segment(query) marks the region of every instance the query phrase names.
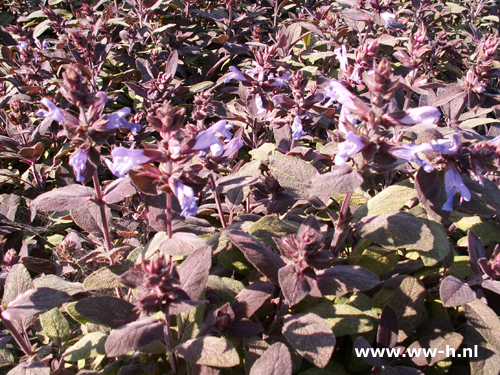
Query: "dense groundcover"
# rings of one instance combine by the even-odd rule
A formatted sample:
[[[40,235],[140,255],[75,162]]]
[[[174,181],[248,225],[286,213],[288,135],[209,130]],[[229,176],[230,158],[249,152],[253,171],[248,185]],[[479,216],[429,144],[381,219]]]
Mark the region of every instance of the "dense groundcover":
[[[0,325],[0,374],[248,374],[253,375],[392,374],[498,374],[500,370],[500,173],[500,123],[498,5],[491,1],[431,0],[244,1],[145,0],[74,2],[58,0],[20,1],[0,0],[0,246],[2,250]]]

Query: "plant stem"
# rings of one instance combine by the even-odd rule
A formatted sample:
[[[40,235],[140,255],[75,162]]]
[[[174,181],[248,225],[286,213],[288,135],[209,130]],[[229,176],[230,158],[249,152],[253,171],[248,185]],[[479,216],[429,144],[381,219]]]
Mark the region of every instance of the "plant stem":
[[[172,238],[172,192],[168,191],[170,192],[166,192],[166,205],[165,210],[166,222],[165,220],[166,228],[166,233],[168,238]]]
[[[30,356],[34,354],[34,353],[31,348],[31,346],[21,335],[11,321],[6,319],[2,318],[2,322],[9,331],[14,339],[21,348],[25,353],[26,355]],[[2,310],[0,306],[0,308],[0,313]]]
[[[167,349],[167,353],[171,364],[173,375],[177,374],[177,367],[176,360],[175,356],[173,352],[173,348],[172,339],[170,331],[170,318],[168,314],[163,314],[164,316],[165,323],[164,330],[165,340]]]
[[[103,200],[103,195],[100,184],[98,175],[96,170],[92,178],[97,197],[97,204],[99,205],[101,222],[105,248],[106,252],[110,252],[112,248],[107,221],[105,209],[105,204]]]
[[[350,232],[350,229],[346,230],[343,226],[346,220],[347,212],[349,208],[349,204],[352,196],[352,191],[351,193],[347,193],[345,198],[342,204],[341,209],[338,220],[335,226],[335,230],[333,239],[330,247],[330,251],[336,256],[337,256],[345,240]]]
[[[214,178],[212,172],[210,175],[210,181],[211,187],[214,193],[215,199],[217,206],[218,213],[220,218],[221,224],[223,228],[226,228],[227,226],[226,220],[223,211],[219,195],[216,191],[216,187]]]

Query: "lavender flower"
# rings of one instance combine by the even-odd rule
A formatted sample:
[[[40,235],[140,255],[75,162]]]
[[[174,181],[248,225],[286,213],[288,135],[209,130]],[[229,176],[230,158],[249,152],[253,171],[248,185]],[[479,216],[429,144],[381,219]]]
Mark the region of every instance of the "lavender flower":
[[[254,61],[252,62],[255,67],[246,71],[246,74],[261,82],[264,81],[264,69],[258,62]]]
[[[235,79],[241,81],[247,81],[247,79],[243,73],[235,67],[233,66],[232,66],[228,68],[230,69],[228,70],[232,72],[228,77],[227,76],[224,82],[227,83],[228,83],[233,79]]]
[[[431,141],[431,145],[433,150],[441,154],[446,155],[450,154],[453,155],[457,154],[460,148],[460,137],[458,134],[454,134],[452,139],[443,139],[435,140]]]
[[[356,67],[353,71],[349,78],[352,81],[358,84],[360,84],[361,83],[360,78],[360,72],[359,67]]]
[[[440,111],[436,108],[431,106],[423,106],[421,107],[411,108],[406,111],[406,116],[399,120],[400,123],[408,125],[419,124],[432,124],[436,123],[439,119],[441,115]]]
[[[235,138],[231,140],[224,146],[224,150],[222,156],[221,154],[221,158],[229,157],[230,156],[239,150],[244,144],[242,139],[240,138]]]
[[[114,129],[125,128],[129,130],[134,134],[136,134],[141,130],[141,126],[142,125],[128,122],[125,118],[127,116],[131,113],[131,109],[127,107],[120,109],[107,116],[108,122],[104,127],[106,129]]]
[[[76,175],[76,181],[80,182],[84,182],[86,177],[82,176],[82,174],[86,169],[86,165],[88,157],[88,151],[87,151],[80,148],[70,156],[69,163],[73,168],[74,171]]]
[[[108,167],[115,176],[122,178],[135,166],[147,163],[156,159],[158,157],[145,155],[146,150],[138,149],[130,149],[119,147],[112,150],[111,154],[113,158],[113,163],[109,160],[105,160]]]
[[[292,126],[292,138],[295,140],[299,140],[304,136],[307,134],[307,133],[303,131],[303,128],[301,119],[299,116],[295,116]]]
[[[495,145],[500,144],[500,135],[488,141],[488,144],[491,145]]]
[[[269,75],[269,79],[271,80],[274,79],[274,82],[270,84],[275,87],[282,86],[288,87],[289,85],[285,80],[291,77],[291,73],[287,73],[280,77],[274,77],[273,73]]]
[[[341,104],[346,106],[350,110],[356,110],[356,106],[354,103],[354,95],[341,83],[335,79],[331,79],[329,85],[325,87],[325,95],[329,97],[330,101],[325,105],[327,106],[331,105],[334,100]]]
[[[28,44],[27,42],[23,41],[19,41],[17,45],[19,52],[22,52],[27,48]]]
[[[432,144],[427,143],[422,143],[424,144],[417,145],[403,144],[397,148],[390,151],[391,154],[399,159],[405,160],[416,163],[418,165],[423,167],[425,171],[429,173],[434,170],[433,166],[428,162],[421,159],[418,155],[418,153],[423,152],[429,152],[433,150]]]
[[[174,193],[177,197],[179,201],[180,205],[182,209],[181,216],[192,216],[197,214],[198,207],[194,198],[194,192],[192,188],[186,185],[179,181],[177,181],[174,187]]]
[[[469,202],[471,198],[471,194],[469,190],[465,185],[461,177],[460,173],[456,171],[454,167],[450,165],[447,165],[445,175],[445,187],[447,195],[447,200],[442,209],[446,211],[453,211],[453,201],[454,197],[458,192],[461,196],[461,202],[464,200]]]
[[[385,26],[384,26],[386,29],[391,26],[394,22],[396,18],[397,17],[393,14],[389,12],[384,12],[379,16],[381,16],[385,23]]]
[[[255,102],[257,109],[257,115],[262,115],[260,114],[266,113],[266,109],[263,107],[263,103],[262,98],[260,95],[261,94],[256,94],[255,101]]]
[[[340,63],[340,66],[341,70],[346,71],[347,71],[348,67],[348,61],[346,47],[347,46],[343,45],[339,48],[334,49],[334,52],[336,56]]]
[[[41,102],[48,110],[49,111],[43,110],[39,110],[36,114],[36,115],[44,118],[45,117],[50,117],[54,120],[61,123],[65,124],[67,121],[65,117],[65,112],[58,107],[47,98],[43,98],[42,97]]]
[[[189,147],[190,151],[195,151],[204,150],[210,148],[213,156],[221,156],[224,151],[224,146],[217,136],[222,136],[228,139],[232,139],[232,135],[228,130],[233,128],[233,124],[228,124],[226,120],[220,120],[208,129],[198,134],[194,140],[195,141],[193,146]]]
[[[346,140],[338,145],[338,152],[335,158],[335,166],[341,166],[345,165],[346,160],[362,150],[362,149],[366,147],[366,143],[363,137],[357,135],[350,131],[346,134]]]

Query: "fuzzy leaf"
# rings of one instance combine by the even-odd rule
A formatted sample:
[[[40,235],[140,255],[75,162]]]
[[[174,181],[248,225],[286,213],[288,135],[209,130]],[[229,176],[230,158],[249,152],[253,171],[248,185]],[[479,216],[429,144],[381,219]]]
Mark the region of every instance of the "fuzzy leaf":
[[[305,193],[309,185],[309,181],[317,174],[317,169],[312,165],[296,157],[277,154],[269,156],[269,168],[272,174],[278,181],[282,187],[291,189],[296,191],[299,193]]]
[[[274,292],[275,288],[274,286],[268,283],[258,281],[244,288],[235,298],[231,306],[236,317],[250,318]]]
[[[134,305],[127,301],[109,296],[96,296],[94,297],[90,297],[79,300],[74,306],[74,310],[80,315],[89,320],[115,329],[137,320],[138,316],[137,312],[134,310]]]
[[[459,279],[453,276],[449,276],[441,281],[440,288],[440,297],[444,307],[452,307],[461,306],[472,301],[476,298],[476,294],[468,285],[464,283]]]
[[[37,288],[35,289],[31,289],[18,296],[15,300],[11,302],[7,305],[7,309],[2,312],[3,317],[9,320],[13,318],[18,319],[31,317],[43,312],[50,310],[61,305],[71,298],[67,293],[49,288]]]
[[[356,354],[356,349],[360,351],[364,350],[368,355],[362,357],[363,361],[373,366],[381,367],[383,364],[382,358],[374,355],[371,350],[374,349],[367,340],[363,336],[359,336],[354,342],[353,347],[353,353]]]
[[[325,174],[313,176],[307,189],[308,197],[312,197],[317,196],[326,205],[331,196],[337,194],[343,194],[352,192],[363,183],[363,177],[349,166],[343,166],[341,167],[332,167],[332,171]]]
[[[202,248],[194,252],[186,258],[179,268],[178,271],[180,278],[182,288],[188,295],[191,299],[197,301],[204,290],[207,283],[209,273],[211,266],[211,261],[212,249],[208,246],[203,246]]]
[[[42,362],[36,361],[30,359],[27,361],[21,363],[8,372],[7,375],[51,375],[51,369],[46,365]]]
[[[418,366],[430,366],[449,357],[450,349],[457,350],[463,341],[463,336],[455,332],[441,332],[428,335],[421,338],[409,346],[407,350],[416,350],[428,348],[437,349],[436,355],[426,357],[423,355],[413,357],[412,362]]]
[[[64,360],[71,362],[76,362],[82,359],[94,358],[105,354],[104,347],[107,335],[102,332],[91,332],[82,337],[78,342],[66,349],[63,355]]]
[[[45,193],[39,196],[31,202],[31,209],[47,212],[72,210],[80,207],[92,199],[94,193],[94,189],[84,186],[78,184],[74,184],[53,190]]]
[[[299,273],[295,271],[293,265],[289,265],[279,269],[278,274],[279,281],[282,292],[286,300],[291,307],[297,304],[301,301],[308,295],[311,290],[311,288],[308,277],[304,274]]]
[[[463,306],[466,318],[471,326],[479,332],[497,353],[500,353],[500,338],[497,333],[500,332],[500,321],[496,313],[488,306],[478,299],[476,299]]]
[[[136,193],[136,189],[129,178],[121,178],[114,181],[106,187],[103,193],[104,194],[103,199],[105,203],[109,204],[113,204],[119,202],[123,200],[127,197],[134,195]]]
[[[130,351],[137,350],[150,344],[157,340],[161,340],[164,336],[163,331],[163,324],[153,317],[148,317],[128,324],[112,331],[106,341],[104,346],[107,357],[115,357],[125,354]]]
[[[69,324],[67,320],[64,315],[60,312],[58,308],[55,308],[40,315],[40,319],[44,334],[57,346],[64,342],[68,340],[70,333],[70,329]]]
[[[117,276],[122,274],[130,268],[124,265],[115,265],[103,268],[102,268],[94,272],[85,279],[83,283],[83,286],[86,291],[109,289],[115,288],[124,286],[117,280]]]
[[[420,167],[416,175],[415,184],[416,193],[419,200],[433,219],[442,222],[448,219],[450,215],[449,211],[445,211],[441,208],[445,203],[447,199],[446,195],[446,191],[439,177],[438,171],[434,170],[430,172],[426,172],[423,168]]]
[[[250,263],[263,275],[272,283],[275,285],[279,285],[278,275],[278,270],[286,265],[279,255],[275,253],[259,241],[252,236],[244,232],[236,230],[227,230],[223,232],[227,238],[236,246],[240,249]]]
[[[322,368],[326,366],[330,360],[336,343],[335,337],[331,329],[325,321],[315,314],[311,313],[299,314],[292,316],[288,316],[284,318],[283,334],[297,352],[304,358],[318,367]]]
[[[191,254],[195,251],[203,247],[206,247],[206,242],[196,235],[192,233],[180,232],[175,232],[171,239],[166,239],[160,244],[159,248],[161,252],[175,256],[187,256]]]
[[[250,371],[250,375],[292,375],[292,363],[290,351],[286,345],[278,342],[272,345],[266,350],[260,358],[255,361]]]
[[[34,286],[29,273],[25,266],[21,264],[17,264],[13,266],[8,275],[5,283],[2,304],[7,305],[11,302],[18,296],[23,293],[33,288]]]
[[[189,362],[207,366],[222,367],[224,368],[236,366],[240,363],[240,359],[238,353],[231,342],[223,338],[205,336],[190,340],[189,340],[175,348],[175,350],[179,356]]]
[[[329,301],[323,302],[307,311],[322,318],[332,330],[336,337],[341,336],[369,332],[373,330],[374,326],[372,318],[359,309],[347,304],[334,304]]]
[[[324,295],[329,295],[342,296],[351,292],[358,292],[372,289],[380,283],[379,278],[372,272],[364,268],[357,266],[341,265],[317,272],[318,287]]]
[[[396,346],[399,328],[399,323],[398,318],[395,312],[390,305],[386,305],[383,310],[380,319],[380,321],[376,339],[378,347],[392,348]]]
[[[33,280],[34,287],[39,288],[45,287],[65,292],[69,295],[72,296],[79,293],[84,293],[85,291],[82,283],[76,282],[70,282],[65,280],[58,276],[54,275],[44,275]]]

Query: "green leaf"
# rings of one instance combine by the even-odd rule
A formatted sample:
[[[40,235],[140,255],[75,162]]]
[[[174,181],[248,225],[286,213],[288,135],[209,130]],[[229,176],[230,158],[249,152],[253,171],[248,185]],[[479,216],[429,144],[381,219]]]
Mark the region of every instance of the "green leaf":
[[[0,367],[7,366],[11,365],[15,363],[15,359],[13,354],[7,349],[6,349],[4,345],[0,345]]]
[[[69,339],[70,329],[69,324],[65,316],[60,312],[58,308],[55,308],[40,315],[40,319],[44,334],[51,340],[54,344],[59,345]]]
[[[75,344],[70,347],[63,353],[63,357],[65,361],[71,362],[75,362],[82,359],[94,358],[98,356],[105,355],[104,345],[107,337],[106,333],[98,332],[93,332],[88,334],[83,337]]]
[[[362,311],[348,304],[335,304],[332,302],[327,301],[319,304],[307,311],[315,314],[324,319],[333,332],[337,337],[345,335],[358,334],[372,331],[374,327],[372,319]]]
[[[382,214],[391,211],[401,209],[413,199],[417,197],[417,193],[412,184],[407,179],[401,183],[390,186],[372,198],[355,212],[354,217],[354,221],[359,221],[362,217]]]
[[[260,358],[255,361],[250,371],[250,375],[292,375],[292,360],[290,352],[286,345],[278,342],[272,345],[264,352]]]
[[[231,342],[226,339],[209,336],[205,336],[190,340],[176,347],[175,350],[179,356],[187,361],[201,365],[226,368],[236,366],[240,364],[240,359],[237,351]]]
[[[203,325],[204,319],[205,305],[203,304],[197,306],[193,309],[182,313],[177,316],[177,328],[179,340],[179,343],[182,343],[188,340],[195,338],[198,334],[200,330]]]
[[[30,289],[34,288],[34,286],[29,273],[25,266],[21,264],[15,264],[12,268],[8,274],[5,284],[3,297],[2,304],[5,306],[11,302],[19,295],[25,292]]]
[[[460,126],[463,126],[473,128],[482,125],[493,123],[499,123],[500,121],[500,120],[495,119],[491,118],[473,118],[475,119],[470,119],[465,121],[460,124]]]
[[[466,233],[470,228],[474,231],[480,239],[493,241],[500,242],[500,228],[496,222],[490,219],[485,218],[480,216],[468,216],[459,214],[455,212],[452,215],[451,220],[457,228]],[[460,217],[457,221],[457,217]]]
[[[296,157],[282,155],[279,154],[269,156],[269,168],[272,174],[278,181],[282,187],[294,190],[299,194],[305,194],[306,189],[308,188],[309,182],[317,173],[317,169],[312,165],[305,161]]]
[[[85,290],[82,283],[76,282],[70,282],[63,279],[55,275],[46,275],[37,278],[32,282],[36,288],[40,288],[44,287],[53,289],[65,292],[69,295],[72,296],[76,294],[85,292]]]
[[[219,262],[225,267],[238,273],[242,275],[249,276],[251,272],[254,268],[247,260],[241,251],[235,247],[232,247],[231,249],[221,252],[218,257]]]
[[[124,286],[116,279],[115,275],[120,275],[130,268],[123,265],[115,265],[103,268],[102,268],[94,272],[85,279],[83,283],[83,286],[86,291],[90,291],[97,290],[118,288]]]
[[[232,303],[237,294],[241,292],[244,288],[244,284],[240,281],[225,277],[221,277],[214,275],[209,275],[207,283],[207,288],[212,290],[225,302]]]
[[[336,338],[328,324],[322,318],[315,314],[310,313],[300,314],[292,316],[290,315],[285,317],[282,331],[287,340],[298,353],[304,358],[319,368],[325,367],[329,362],[334,350],[336,342]]]
[[[377,275],[384,275],[394,269],[397,264],[399,260],[399,256],[397,252],[393,250],[390,250],[377,247],[371,247],[364,250],[360,256],[349,257],[348,260],[352,264],[360,266],[365,268],[371,271]]]
[[[50,24],[51,22],[48,18],[37,25],[33,31],[33,35],[34,37],[38,37],[42,34],[48,29],[50,28]]]
[[[210,81],[204,81],[191,86],[187,92],[190,94],[194,94],[199,92],[207,90],[215,85],[215,83]]]
[[[268,246],[276,250],[278,249],[272,238],[274,237],[279,238],[292,234],[296,234],[298,230],[299,226],[295,223],[287,221],[280,220],[277,215],[266,215],[253,224],[247,232]]]

